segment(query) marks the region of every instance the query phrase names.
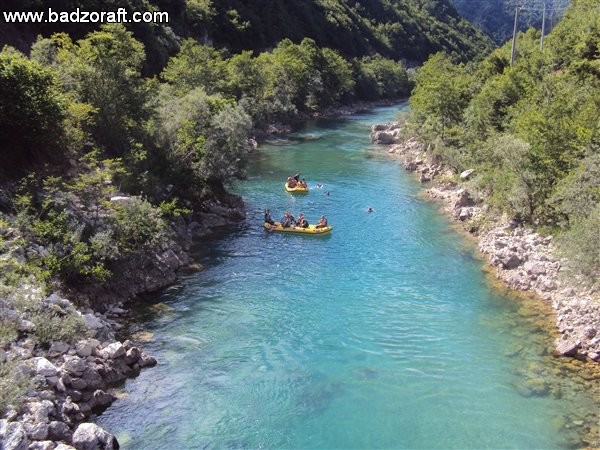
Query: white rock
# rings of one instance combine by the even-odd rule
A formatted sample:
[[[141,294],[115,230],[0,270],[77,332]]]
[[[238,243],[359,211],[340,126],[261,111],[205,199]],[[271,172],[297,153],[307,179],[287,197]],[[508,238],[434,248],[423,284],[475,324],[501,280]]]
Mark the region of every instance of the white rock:
[[[556,290],[558,287],[557,283],[552,279],[547,277],[541,277],[540,280],[540,289],[545,292]]]
[[[35,370],[37,374],[42,375],[47,377],[51,377],[56,376],[58,372],[58,368],[48,360],[43,357],[32,358],[35,365]]]
[[[475,171],[474,169],[470,169],[463,171],[460,175],[460,179],[463,180],[465,180],[469,178]]]
[[[119,204],[125,204],[129,203],[132,199],[131,197],[127,196],[114,196],[110,198],[110,200],[111,202]]]
[[[66,353],[70,349],[69,345],[65,343],[60,341],[56,341],[51,344],[49,351],[49,353],[59,355]]]
[[[104,326],[103,322],[98,318],[92,314],[87,313],[89,314],[84,314],[83,317],[85,323],[87,327],[93,330],[97,330],[103,328]]]
[[[77,355],[83,358],[87,357],[92,355],[93,351],[96,346],[92,342],[88,341],[79,341],[75,346],[75,348]]]
[[[516,254],[512,253],[513,254],[509,254],[501,260],[502,264],[505,269],[513,269],[519,266],[522,262],[521,258],[519,258]]]
[[[107,356],[107,357],[111,359],[115,359],[120,357],[124,355],[126,351],[121,342],[114,342],[106,347],[103,351]]]
[[[47,440],[43,440],[45,441],[37,441],[30,444],[28,450],[53,450],[55,449],[55,445],[53,441]]]
[[[52,293],[51,295],[46,298],[46,299],[49,303],[56,304],[60,303],[61,299],[62,300],[60,296],[56,293]]]
[[[576,351],[580,348],[580,344],[569,339],[563,336],[563,339],[557,339],[556,346],[556,351],[559,355],[568,356],[573,356],[578,352]]]
[[[80,376],[84,371],[86,367],[86,362],[82,359],[77,356],[69,356],[65,357],[65,361],[62,367],[64,371],[68,373],[73,375]]]
[[[78,450],[96,450],[100,449],[109,450],[118,449],[119,445],[115,437],[99,426],[93,423],[82,423],[77,428],[73,436],[73,443]]]
[[[27,450],[29,444],[26,432],[22,424],[18,422],[10,422],[0,426],[0,431],[2,439],[3,450]]]
[[[464,221],[472,217],[472,208],[466,207],[460,209],[459,214],[458,216],[459,220]]]
[[[34,323],[28,320],[22,319],[24,320],[20,320],[16,328],[20,331],[28,333],[35,331],[36,327]]]
[[[123,315],[127,313],[127,311],[126,310],[115,306],[116,307],[111,308],[111,312],[118,315]]]
[[[40,402],[34,402],[27,404],[27,408],[36,423],[49,423],[49,415],[54,413],[55,409],[54,404],[48,400],[44,400]]]
[[[546,273],[546,269],[544,265],[540,262],[533,261],[529,261],[524,264],[523,268],[527,271],[527,273],[535,275],[542,275]]]
[[[38,424],[26,426],[28,435],[30,439],[40,441],[47,439],[48,435],[49,425],[46,423],[38,423]]]

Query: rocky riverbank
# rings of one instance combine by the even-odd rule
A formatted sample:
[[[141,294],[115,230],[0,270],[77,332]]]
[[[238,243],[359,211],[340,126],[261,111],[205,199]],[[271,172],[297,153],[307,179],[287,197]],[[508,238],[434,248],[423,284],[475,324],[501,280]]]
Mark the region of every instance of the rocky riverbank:
[[[111,389],[122,384],[127,378],[137,376],[143,368],[155,366],[158,362],[130,341],[119,342],[115,336],[127,314],[127,302],[137,295],[157,290],[175,282],[179,270],[189,265],[188,250],[195,239],[209,235],[216,229],[244,218],[243,202],[239,198],[232,196],[224,202],[214,201],[204,204],[194,216],[180,217],[173,224],[172,239],[157,249],[134,252],[114,263],[111,268],[113,275],[108,283],[83,286],[79,289],[58,291],[46,296],[33,282],[30,286],[23,281],[20,295],[42,310],[63,318],[74,317],[84,324],[82,335],[69,343],[58,340],[42,345],[29,335],[36,325],[24,317],[14,317],[20,321],[18,338],[7,347],[0,349],[0,388],[6,392],[13,389],[20,397],[13,408],[3,404],[4,413],[0,421],[0,447],[5,450],[43,449],[117,449],[119,445],[115,437],[94,423],[89,422],[90,418],[110,406],[115,399]],[[3,235],[6,245],[11,251],[6,257],[20,256],[19,238],[8,228]],[[0,296],[0,309],[3,318],[23,314],[11,308]],[[28,255],[45,250],[27,246],[22,253]]]
[[[555,344],[555,352],[559,355],[583,358],[600,363],[600,306],[598,286],[588,287],[574,276],[568,277],[564,272],[566,263],[558,254],[553,242],[553,237],[541,235],[534,230],[510,219],[493,213],[476,191],[469,189],[469,180],[477,176],[472,169],[456,175],[428,155],[427,149],[414,138],[404,138],[399,123],[373,125],[370,136],[374,143],[387,146],[387,151],[400,158],[405,169],[417,173],[421,182],[427,183],[426,192],[429,197],[442,201],[444,210],[478,239],[480,252],[496,270],[496,276],[512,289],[533,292],[552,305],[556,315],[556,325],[560,335]]]

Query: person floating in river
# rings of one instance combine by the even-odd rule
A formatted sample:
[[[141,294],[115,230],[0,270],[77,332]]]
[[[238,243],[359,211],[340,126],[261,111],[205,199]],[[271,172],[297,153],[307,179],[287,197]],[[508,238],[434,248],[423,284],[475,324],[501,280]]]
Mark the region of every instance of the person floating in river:
[[[315,228],[323,228],[328,226],[328,223],[326,217],[323,215],[322,215],[319,220]]]
[[[368,212],[370,213],[375,211],[373,209],[372,207],[369,207],[367,211]]]

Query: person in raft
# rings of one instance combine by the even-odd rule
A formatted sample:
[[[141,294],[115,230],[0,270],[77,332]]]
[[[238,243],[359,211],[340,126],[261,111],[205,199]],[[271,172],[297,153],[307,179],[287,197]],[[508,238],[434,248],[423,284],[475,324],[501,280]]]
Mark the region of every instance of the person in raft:
[[[286,211],[283,216],[281,220],[281,224],[283,228],[287,228],[292,226],[295,222],[294,218],[290,213],[289,211]]]
[[[289,188],[294,188],[296,187],[298,183],[296,179],[291,177],[288,177],[287,180],[287,184]]]
[[[315,228],[323,228],[328,226],[327,220],[325,216],[323,215],[322,215],[319,220]]]
[[[297,181],[295,182],[299,182],[300,180],[300,173],[297,173],[293,178]]]
[[[297,227],[306,228],[310,227],[308,222],[304,216],[303,213],[299,213],[298,219],[297,219],[296,223],[295,223]]]
[[[264,222],[270,224],[270,225],[274,225],[275,223],[271,217],[270,211],[269,209],[265,209],[264,214]]]
[[[306,189],[308,188],[307,183],[305,179],[302,179],[299,183],[301,187],[305,188]]]

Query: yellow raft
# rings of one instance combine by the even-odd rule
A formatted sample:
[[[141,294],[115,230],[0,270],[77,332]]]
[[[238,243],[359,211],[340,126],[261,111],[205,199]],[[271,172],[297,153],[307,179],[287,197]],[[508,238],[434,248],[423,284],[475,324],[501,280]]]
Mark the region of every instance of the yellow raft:
[[[317,229],[315,225],[310,225],[306,228],[292,226],[287,228],[282,227],[280,222],[275,222],[275,226],[265,222],[264,224],[264,228],[272,232],[280,232],[302,234],[316,235],[329,233],[333,228],[332,226],[328,226]]]
[[[296,187],[292,188],[289,187],[287,181],[284,185],[286,191],[292,193],[308,193],[309,190],[308,187],[305,188],[301,186],[298,184]]]

